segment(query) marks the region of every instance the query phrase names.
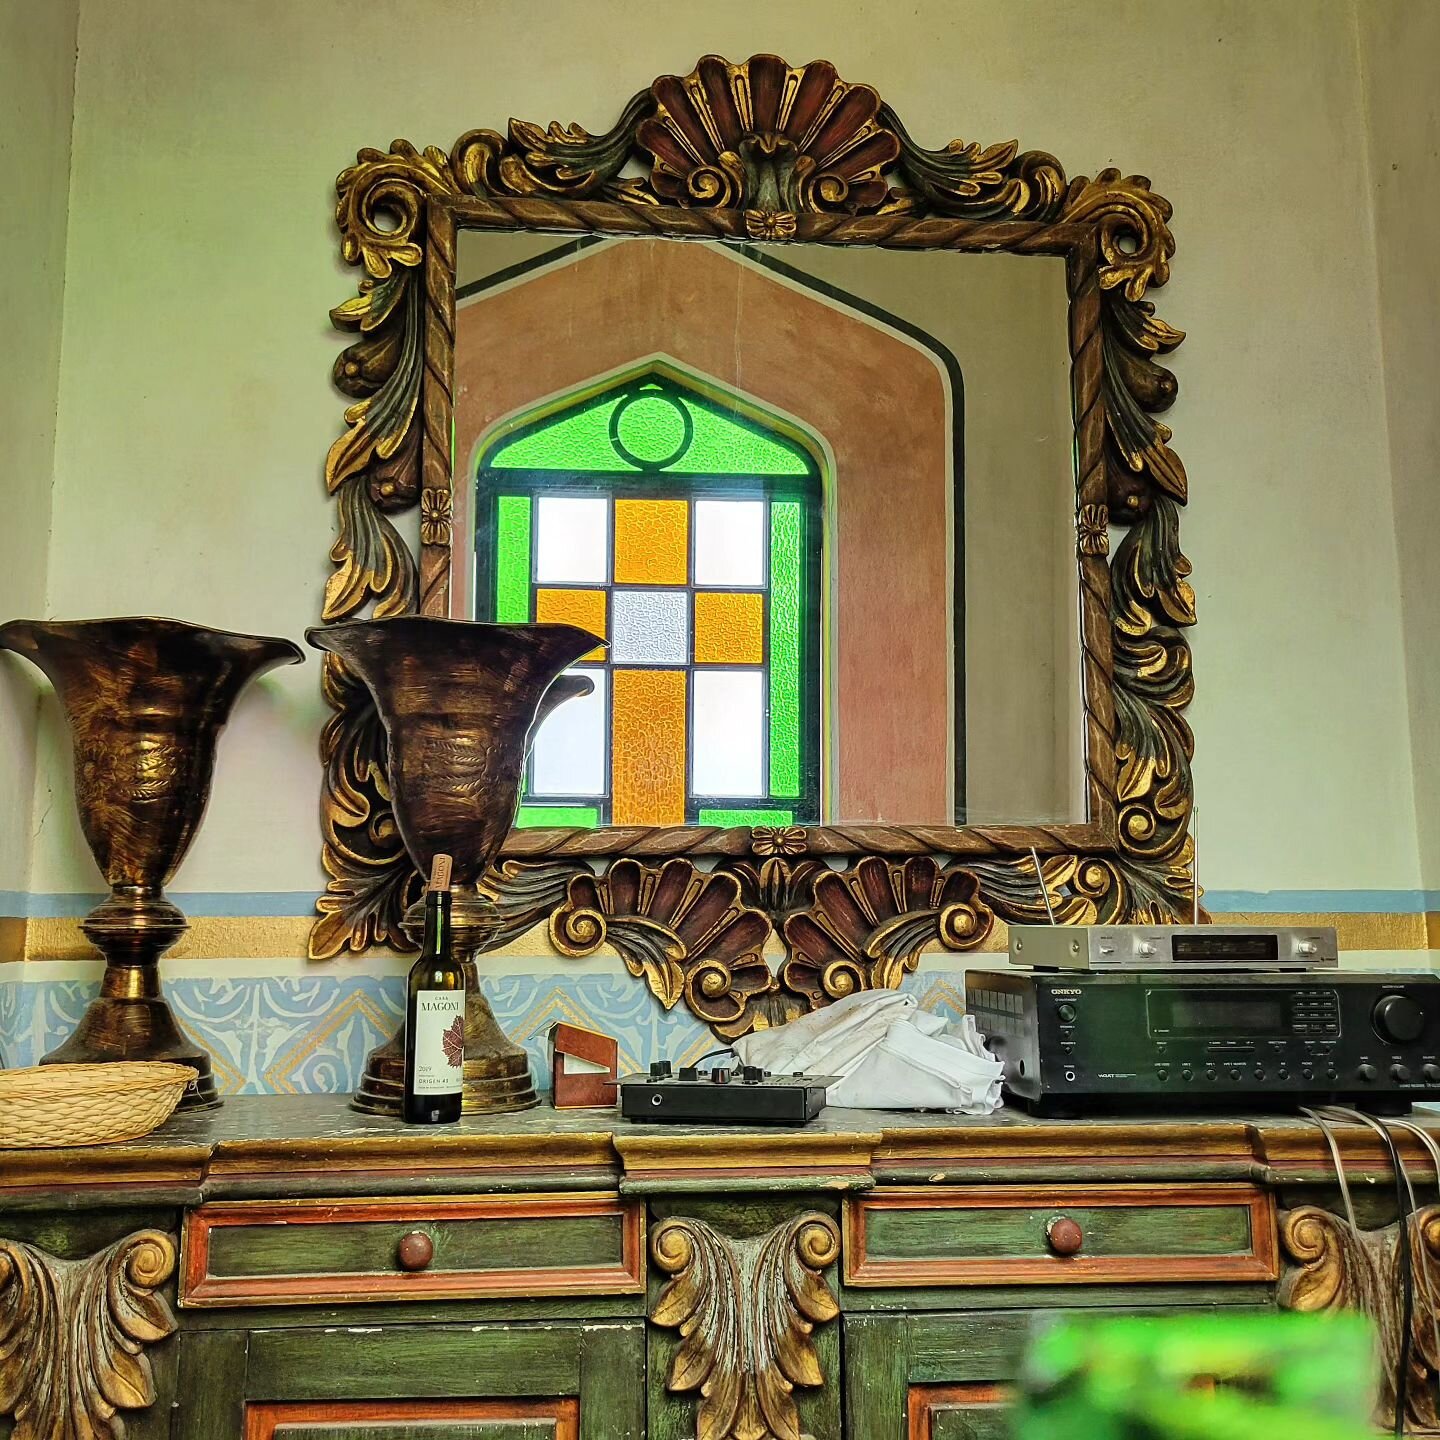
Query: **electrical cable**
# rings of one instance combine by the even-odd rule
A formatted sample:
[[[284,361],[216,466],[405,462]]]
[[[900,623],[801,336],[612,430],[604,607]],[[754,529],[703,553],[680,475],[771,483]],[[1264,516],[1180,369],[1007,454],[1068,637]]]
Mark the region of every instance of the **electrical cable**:
[[[1414,1308],[1414,1263],[1410,1240],[1410,1216],[1413,1205],[1413,1192],[1408,1171],[1394,1136],[1380,1122],[1360,1111],[1344,1107],[1326,1107],[1322,1113],[1328,1118],[1362,1123],[1376,1132],[1391,1157],[1399,1230],[1399,1256],[1402,1284],[1401,1335],[1396,1359],[1394,1424],[1393,1433],[1397,1440],[1403,1440],[1407,1405],[1410,1358],[1413,1345]]]
[[[1320,1129],[1328,1147],[1335,1170],[1338,1184],[1348,1223],[1352,1232],[1358,1232],[1354,1207],[1338,1144],[1329,1123],[1313,1109],[1301,1106],[1300,1110]]]
[[[1440,1363],[1440,1318],[1437,1314],[1437,1295],[1431,1263],[1429,1247],[1426,1241],[1424,1221],[1422,1217],[1416,1227],[1420,1259],[1419,1270],[1425,1297],[1425,1307],[1429,1315],[1433,1347],[1430,1361],[1432,1368]],[[1411,1121],[1394,1118],[1386,1123],[1410,1133],[1429,1154],[1435,1173],[1437,1190],[1440,1190],[1440,1147],[1429,1133]],[[1412,1211],[1419,1216],[1420,1212],[1415,1203],[1412,1188],[1411,1193]]]

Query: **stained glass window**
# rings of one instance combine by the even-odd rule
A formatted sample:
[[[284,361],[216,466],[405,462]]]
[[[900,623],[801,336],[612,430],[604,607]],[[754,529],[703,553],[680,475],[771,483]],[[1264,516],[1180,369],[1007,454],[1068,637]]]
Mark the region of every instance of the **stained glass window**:
[[[537,732],[527,768],[518,825],[778,825],[819,821],[822,544],[820,471],[809,450],[775,423],[655,372],[594,393],[500,436],[481,457],[477,470],[477,616],[502,621],[557,621],[581,625],[610,642],[575,665],[595,685],[592,695],[559,706]]]

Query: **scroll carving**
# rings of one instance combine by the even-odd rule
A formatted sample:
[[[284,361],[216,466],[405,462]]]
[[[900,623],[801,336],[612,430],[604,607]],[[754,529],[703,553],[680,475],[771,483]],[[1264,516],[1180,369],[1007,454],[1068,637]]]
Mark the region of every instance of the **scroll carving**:
[[[1156,315],[1151,293],[1167,282],[1175,249],[1169,204],[1142,178],[1111,169],[1069,180],[1056,157],[1009,142],[920,146],[871,87],[846,81],[824,60],[797,67],[764,54],[738,64],[709,55],[686,76],[662,76],[628,102],[610,131],[512,120],[506,132],[471,129],[447,151],[396,140],[387,151],[363,149],[336,182],[342,257],[363,271],[356,296],[331,312],[334,324],[354,337],[335,365],[334,382],[352,400],[325,467],[338,522],[322,616],[332,623],[364,612],[447,614],[452,517],[449,443],[453,352],[453,260],[457,221],[495,228],[809,242],[1064,255],[1067,263],[1076,451],[1075,562],[1079,581],[1088,813],[1086,826],[829,825],[767,834],[703,827],[515,831],[505,855],[550,867],[626,857],[650,874],[685,856],[687,883],[704,884],[696,858],[714,856],[739,890],[735,904],[784,936],[791,949],[780,979],[770,974],[747,927],[741,990],[724,973],[671,953],[648,911],[616,911],[628,964],[668,1005],[682,1001],[726,1037],[792,1007],[779,988],[811,1005],[834,997],[821,978],[827,965],[835,983],[894,983],[908,966],[913,930],[892,926],[881,941],[848,920],[842,937],[825,928],[864,888],[855,860],[942,856],[937,874],[963,871],[979,884],[975,917],[1045,918],[1027,850],[1039,849],[1057,919],[1142,922],[1189,913],[1193,739],[1183,714],[1194,692],[1186,628],[1195,622],[1195,598],[1178,532],[1188,481],[1161,416],[1177,397],[1176,379],[1163,362],[1184,337]],[[384,738],[365,691],[327,656],[323,687],[333,715],[322,736],[324,862],[329,879],[309,945],[315,958],[381,945],[408,949],[399,921],[419,885],[395,827],[386,782]],[[421,550],[413,555],[392,520],[419,507]],[[731,956],[734,931],[706,942],[705,954]],[[827,855],[856,868],[831,883]],[[949,900],[883,917],[953,910]]]
[[[147,1348],[175,1332],[177,1325],[167,1300],[157,1292],[174,1273],[177,1252],[172,1236],[147,1229],[133,1234],[84,1260],[63,1260],[24,1242],[0,1240],[0,1414],[12,1417],[14,1440],[122,1440],[126,1429],[119,1411],[144,1409],[155,1403],[155,1386]]]
[[[813,1008],[863,989],[897,988],[905,973],[915,970],[922,948],[935,941],[952,951],[970,950],[981,944],[994,925],[994,912],[980,897],[980,884],[973,873],[960,867],[943,868],[928,855],[900,862],[868,855],[847,872],[826,871],[813,881],[813,902],[809,909],[789,915],[782,927],[789,953],[781,971],[784,988],[808,1000]]]
[[[801,1440],[794,1388],[823,1386],[825,1379],[812,1337],[815,1327],[836,1318],[840,1309],[822,1272],[840,1255],[840,1234],[834,1220],[813,1212],[786,1222],[755,1238],[729,1238],[700,1220],[677,1217],[662,1222],[653,1233],[650,1253],[657,1268],[672,1276],[653,1304],[649,1319],[658,1326],[679,1331],[682,1340],[667,1374],[667,1388],[674,1393],[699,1392],[695,1433],[698,1440]]]
[[[776,988],[762,949],[770,928],[765,916],[741,904],[739,883],[732,874],[699,871],[689,860],[676,857],[655,868],[629,858],[616,861],[602,878],[584,870],[570,880],[565,901],[550,915],[550,941],[561,954],[576,958],[593,953],[606,940],[618,951],[631,974],[644,981],[668,1011],[683,998],[690,1011],[727,1039],[752,1030],[758,1013],[751,1006]]]
[[[1321,1313],[1339,1309],[1360,1310],[1375,1323],[1378,1338],[1380,1381],[1376,1426],[1392,1429],[1396,1410],[1396,1368],[1404,1341],[1398,1223],[1374,1230],[1353,1230],[1343,1218],[1317,1207],[1304,1206],[1281,1214],[1278,1226],[1282,1252],[1290,1263],[1281,1279],[1279,1302],[1284,1309]],[[1404,1420],[1406,1428],[1429,1432],[1440,1428],[1435,1382],[1440,1366],[1436,1326],[1440,1313],[1440,1271],[1440,1207],[1418,1210],[1409,1220],[1409,1239],[1413,1255],[1426,1257],[1413,1270],[1413,1309]]]

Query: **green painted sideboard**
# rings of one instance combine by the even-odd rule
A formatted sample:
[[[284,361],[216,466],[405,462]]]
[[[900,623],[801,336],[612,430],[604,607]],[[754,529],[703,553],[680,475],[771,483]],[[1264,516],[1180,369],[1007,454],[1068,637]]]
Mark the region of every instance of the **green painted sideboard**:
[[[1398,1330],[1393,1194],[1378,1137],[1362,1126],[1340,1130],[1340,1148],[1362,1209],[1358,1239],[1340,1225],[1332,1157],[1318,1132],[1297,1118],[1038,1121],[1013,1113],[982,1120],[831,1110],[805,1129],[630,1127],[608,1111],[534,1111],[425,1132],[350,1111],[341,1097],[240,1097],[215,1112],[178,1116],[146,1140],[97,1149],[0,1152],[0,1435],[27,1440],[451,1440],[797,1440],[990,1440],[1004,1434],[1007,1388],[1036,1319],[1069,1308],[1161,1314],[1196,1307],[1321,1309],[1364,1302],[1392,1350]],[[1406,1421],[1415,1432],[1440,1428],[1430,1382],[1410,1385]],[[1440,1207],[1421,1210],[1411,1234],[1440,1259]],[[1440,1296],[1420,1286],[1416,1324],[1429,1330]],[[1379,1419],[1394,1404],[1379,1376]],[[1416,1174],[1432,1179],[1413,1143]]]

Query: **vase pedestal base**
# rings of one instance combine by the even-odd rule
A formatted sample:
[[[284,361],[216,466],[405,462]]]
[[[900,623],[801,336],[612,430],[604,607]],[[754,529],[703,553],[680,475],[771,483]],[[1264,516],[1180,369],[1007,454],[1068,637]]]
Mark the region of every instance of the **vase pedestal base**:
[[[142,1061],[162,1061],[190,1066],[198,1072],[196,1079],[186,1090],[178,1108],[185,1110],[216,1108],[222,1103],[213,1077],[211,1057],[180,1032],[167,1002],[159,996],[127,998],[102,995],[89,1004],[76,1029],[65,1042],[42,1058],[40,1064],[93,1064]]]

